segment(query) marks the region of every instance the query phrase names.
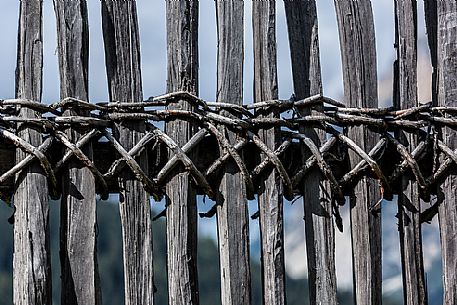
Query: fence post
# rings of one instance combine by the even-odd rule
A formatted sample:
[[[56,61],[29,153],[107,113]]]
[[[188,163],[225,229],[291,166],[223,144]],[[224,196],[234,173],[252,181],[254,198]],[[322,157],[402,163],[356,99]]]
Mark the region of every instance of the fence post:
[[[249,228],[246,190],[240,173],[231,160],[225,167],[224,174],[216,198],[219,247],[221,275],[221,305],[251,304],[251,298],[249,252]],[[228,1],[216,1],[217,30],[218,34],[217,67],[217,102],[225,102],[241,105],[242,101],[244,46],[244,1],[230,0]],[[223,128],[222,132],[232,145],[236,142],[236,134]],[[229,116],[228,112],[223,114]]]
[[[376,52],[374,24],[370,0],[348,1],[342,1],[334,0],[339,30],[343,69],[345,100],[349,107],[378,107],[376,60]],[[381,304],[382,300],[381,273],[381,214],[374,215],[370,210],[370,206],[375,204],[381,197],[378,182],[374,178],[363,177],[356,185],[350,197],[351,205],[351,220],[355,299],[357,304],[374,305]],[[347,134],[365,151],[371,150],[377,142],[377,135],[368,132],[367,127],[350,127]],[[351,151],[349,156],[351,165],[355,166],[361,159]]]
[[[167,199],[167,249],[168,255],[167,259],[168,273],[168,299],[170,305],[194,305],[199,304],[197,262],[197,219],[196,192],[190,184],[190,176],[188,172],[184,172],[182,167],[177,167],[166,187]],[[173,0],[166,0],[167,18],[167,49],[168,67],[167,92],[186,90],[197,95],[198,89],[198,0],[177,1]],[[167,134],[181,147],[189,141],[196,128],[187,122],[177,120],[166,123]],[[187,102],[182,100],[170,105],[168,109],[192,110],[192,106]]]
[[[60,247],[62,288],[61,293],[62,304],[101,304],[101,296],[98,273],[96,250],[96,194],[94,177],[87,167],[81,167],[78,161],[69,161],[68,172],[63,173],[63,185],[62,189]],[[60,99],[70,97],[86,101],[88,100],[88,70],[89,48],[89,33],[86,0],[68,1],[54,0],[54,8],[56,13],[60,75]],[[81,132],[70,128],[66,133],[69,140],[74,143],[81,137]],[[86,115],[88,111],[82,110],[77,111],[66,109],[63,116]],[[91,143],[82,149],[88,157],[92,158],[93,152]]]
[[[404,305],[423,305],[427,304],[424,270],[422,254],[422,242],[420,216],[421,206],[420,208],[419,187],[417,181],[411,181],[411,175],[402,176],[402,190],[398,197],[398,209],[400,244],[402,261],[403,285]],[[394,106],[398,109],[406,109],[418,106],[417,97],[417,5],[415,0],[395,0],[395,7],[397,60],[395,64]],[[399,130],[396,135],[399,141],[407,147],[411,147],[411,150],[417,146],[417,136]]]
[[[137,180],[131,172],[125,170],[119,175],[120,203],[120,212],[122,228],[124,267],[125,305],[153,304],[153,288],[152,241],[150,199],[141,182]],[[104,0],[101,2],[102,8],[102,22],[110,100],[125,102],[143,102],[141,79],[140,60],[140,45],[136,5],[136,1],[126,1]],[[145,124],[143,120],[117,122],[113,128],[114,134],[124,148],[128,151],[145,135]],[[148,154],[146,150],[136,159],[144,172],[148,173]]]
[[[49,240],[49,219],[48,186],[46,178],[37,160],[31,165],[20,173],[16,178],[14,201],[15,209],[13,271],[13,303],[17,305],[38,304],[46,304],[51,305],[51,272]],[[40,102],[42,91],[42,0],[30,0],[28,1],[20,1],[16,78],[16,98],[27,99]],[[42,142],[41,132],[32,128],[28,128],[27,124],[19,124],[18,129],[18,135],[34,146],[39,146]],[[24,118],[36,118],[37,112],[27,108],[21,108],[20,116]],[[16,164],[28,155],[20,149],[16,149]]]
[[[332,217],[331,192],[328,182],[323,179],[318,169],[314,167],[303,180],[301,188],[304,200],[306,245],[307,252],[310,304],[337,304],[336,287],[334,228]],[[318,38],[318,25],[316,5],[316,1],[301,1],[285,0],[285,4],[291,56],[294,88],[296,98],[301,99],[317,94],[321,94],[322,90]],[[301,131],[319,146],[325,138],[325,132],[319,130],[315,131],[312,127],[302,127]],[[302,111],[300,115],[318,114],[322,109],[320,105],[313,110],[307,108]],[[310,155],[305,149],[303,155],[304,160]]]
[[[280,178],[277,172],[274,168],[269,174],[263,175],[259,189],[258,202],[260,214],[260,222],[262,250],[263,305],[284,305],[286,300],[285,293],[284,246],[283,219],[283,197]],[[252,1],[252,7],[254,54],[254,96],[255,102],[278,99],[277,68],[276,33],[276,1],[272,0],[265,1]],[[261,130],[259,135],[261,140],[273,151],[280,145],[281,137],[279,128],[273,128],[266,130]],[[276,113],[265,113],[265,117],[278,117]]]
[[[457,1],[446,0],[444,1],[437,1],[438,31],[437,36],[438,90],[437,94],[438,100],[438,106],[451,107],[457,107]],[[444,199],[439,208],[439,216],[443,269],[444,291],[444,304],[449,305],[457,303],[457,283],[456,278],[457,262],[457,258],[455,254],[457,251],[457,208],[456,204],[457,200],[457,177],[454,172],[449,175],[445,180],[443,189],[444,195]],[[449,127],[445,127],[442,131],[443,143],[453,150],[457,149],[457,134],[455,130]]]

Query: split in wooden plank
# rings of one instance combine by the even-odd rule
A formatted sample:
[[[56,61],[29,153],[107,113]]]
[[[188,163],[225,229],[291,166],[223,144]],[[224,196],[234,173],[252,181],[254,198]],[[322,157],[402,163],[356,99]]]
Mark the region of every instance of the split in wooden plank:
[[[178,166],[170,172],[171,178],[166,185],[167,203],[166,217],[167,235],[168,298],[168,305],[195,305],[199,304],[197,262],[197,217],[196,192],[191,183],[191,177],[189,173],[182,170],[182,166]],[[184,1],[166,0],[167,38],[167,92],[171,94],[177,91],[186,91],[195,96],[198,95],[198,10],[199,4],[197,0],[188,0]],[[168,135],[179,147],[183,147],[192,137],[196,130],[196,123],[179,120],[175,120],[166,123],[165,130]],[[192,111],[197,106],[184,96],[177,98],[167,106],[167,111]],[[173,152],[169,152],[169,158],[173,157]]]
[[[48,186],[47,179],[41,166],[35,161],[25,170],[16,176],[14,200],[15,213],[14,230],[13,277],[13,304],[19,305],[52,304],[51,295],[51,263],[49,233],[49,217]],[[28,1],[20,1],[16,77],[16,99],[27,99],[40,102],[42,93],[43,38],[42,33],[42,8],[43,4],[41,0],[32,0]],[[27,142],[32,148],[39,147],[42,143],[41,133],[20,123],[17,134],[22,140]],[[26,108],[20,108],[20,117],[27,118],[35,118],[38,114],[33,110]],[[19,147],[16,151],[16,164],[20,162],[28,156]]]
[[[146,133],[146,123],[140,119],[135,121],[121,121],[114,124],[113,132],[115,139],[109,140],[117,145],[117,151],[122,152],[125,159],[131,158],[130,164],[137,168],[136,177],[130,170],[125,170],[118,176],[119,190],[120,212],[122,228],[125,299],[125,305],[154,304],[153,292],[154,288],[153,271],[152,235],[150,197],[142,182],[146,181],[151,193],[155,194],[154,186],[148,177],[148,151],[144,150],[134,161],[126,151],[131,150],[137,143],[141,141]],[[143,102],[140,63],[140,46],[136,2],[130,1],[101,0],[103,33],[107,76],[108,80],[110,101],[123,101],[133,103]],[[143,181],[137,180],[139,174]]]
[[[303,195],[305,219],[305,231],[308,267],[309,292],[311,305],[324,304],[337,304],[336,289],[334,226],[332,216],[332,201],[329,183],[322,176],[318,168],[310,168],[308,173],[303,179],[299,189]],[[285,6],[292,63],[292,70],[295,95],[299,99],[305,99],[309,97],[322,95],[322,89],[318,37],[318,27],[316,1],[285,1]],[[318,148],[325,139],[325,131],[313,128],[304,124],[299,124],[299,131],[314,142]],[[322,116],[322,103],[309,108],[298,109],[300,117]],[[302,153],[303,163],[307,160],[310,155],[306,147],[302,145]],[[317,160],[314,155],[313,160]]]
[[[343,78],[345,98],[348,107],[377,108],[378,104],[375,33],[372,9],[370,0],[351,1],[344,1],[334,0],[338,25],[343,68]],[[371,178],[363,177],[354,188],[350,197],[351,205],[351,222],[355,304],[375,305],[382,303],[381,241],[381,213],[370,213],[370,209],[381,197],[378,181]],[[369,132],[365,126],[359,127],[350,127],[348,131],[348,138],[357,144],[364,152],[372,149],[378,141],[376,134]],[[360,154],[351,151],[349,155],[351,166],[356,166],[360,161]]]

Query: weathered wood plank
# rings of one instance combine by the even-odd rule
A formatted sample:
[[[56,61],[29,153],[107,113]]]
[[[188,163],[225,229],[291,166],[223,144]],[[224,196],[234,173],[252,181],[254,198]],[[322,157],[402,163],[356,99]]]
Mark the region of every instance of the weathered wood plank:
[[[48,185],[44,174],[38,162],[34,162],[31,166],[16,177],[16,186],[14,198],[14,204],[16,209],[14,228],[13,279],[13,303],[17,305],[40,304],[51,304],[51,269],[49,239],[49,220]],[[16,98],[25,98],[37,101],[41,101],[42,89],[43,41],[42,32],[42,1],[38,0],[20,1],[16,78]],[[34,146],[38,146],[43,142],[39,130],[29,129],[25,124],[19,127],[19,136]],[[22,108],[19,116],[31,118],[39,116],[36,112],[26,108]],[[27,154],[17,148],[16,153],[16,163],[25,158]]]
[[[400,243],[402,264],[404,305],[427,305],[427,299],[422,251],[422,237],[421,232],[419,187],[411,173],[402,177],[402,192],[398,198],[398,212]],[[396,84],[394,94],[394,106],[398,109],[406,109],[418,106],[417,95],[417,4],[415,0],[395,0],[395,7],[397,61],[395,65]],[[397,139],[412,151],[418,144],[417,136],[403,132],[396,132]]]
[[[349,107],[378,107],[375,34],[372,9],[370,0],[351,1],[342,1],[334,0],[338,24],[341,50],[342,55],[345,101]],[[375,204],[380,199],[380,191],[378,183],[375,179],[364,177],[355,187],[353,193],[350,197],[351,203],[351,221],[353,254],[354,286],[356,304],[381,304],[382,300],[381,291],[381,214],[373,215],[370,211],[370,206]],[[364,127],[353,127],[348,130],[348,136],[364,149],[368,151],[377,143],[378,136],[370,132]],[[361,160],[358,156],[350,151],[350,162],[353,167]]]
[[[101,304],[101,293],[99,283],[96,252],[96,194],[94,177],[88,169],[73,159],[68,165],[68,169],[63,173],[62,190],[61,217],[60,239],[61,277],[62,282],[61,299],[62,304]],[[60,99],[71,97],[88,101],[88,70],[89,48],[89,35],[86,0],[67,1],[54,0],[54,9],[56,13],[60,78]],[[81,136],[80,132],[70,128],[66,133],[70,140],[75,143]],[[69,110],[65,110],[64,116],[83,115],[88,112]],[[82,150],[91,159],[93,155],[92,143],[90,143]]]
[[[263,305],[284,305],[286,300],[285,293],[284,239],[283,224],[283,197],[279,173],[274,169],[262,177],[260,184],[258,200],[260,215],[260,224],[262,248],[261,247],[262,261]],[[252,1],[252,8],[253,37],[254,45],[254,102],[278,99],[277,64],[276,35],[276,0]],[[278,128],[259,131],[260,138],[273,152],[281,143],[281,136]],[[274,117],[279,115],[272,113],[265,113],[264,117]]]
[[[331,192],[328,182],[324,180],[318,169],[314,168],[304,179],[301,188],[303,195],[305,218],[305,229],[308,269],[310,304],[337,304],[336,291],[334,228],[332,217]],[[300,99],[322,93],[321,75],[319,53],[317,9],[315,1],[291,1],[285,1],[285,6],[292,62],[293,81],[296,98]],[[319,146],[325,138],[325,133],[309,127],[305,127],[300,130]],[[301,115],[318,114],[323,109],[321,104],[312,109],[303,109]],[[310,155],[309,151],[303,146],[303,159]]]
[[[221,305],[251,304],[251,298],[249,252],[249,228],[247,202],[245,185],[236,165],[232,161],[225,166],[225,173],[222,178],[216,198],[219,249],[221,274]],[[216,1],[217,30],[218,36],[217,65],[217,102],[228,102],[242,105],[242,99],[244,46],[244,1]],[[221,129],[232,145],[236,143],[236,134],[227,130]]]
[[[437,25],[437,46],[438,90],[437,94],[439,106],[457,106],[457,2],[452,0],[447,0],[443,1],[437,1],[437,14],[438,18]],[[439,216],[443,269],[444,291],[444,305],[457,304],[457,258],[455,254],[457,251],[457,208],[456,204],[457,198],[457,175],[453,174],[446,178],[443,187],[444,199],[439,208]],[[442,131],[443,142],[452,149],[457,149],[457,132],[450,128],[444,128]]]
[[[173,178],[166,185],[167,201],[167,238],[168,292],[168,301],[170,305],[195,305],[199,303],[197,264],[197,221],[196,194],[195,190],[190,184],[190,176],[188,172],[184,172],[182,166],[175,169]],[[184,90],[198,95],[198,1],[194,0],[178,1],[166,0],[167,18],[167,49],[168,65],[167,92]],[[177,120],[166,124],[166,132],[176,143],[182,147],[189,141],[195,131],[195,127],[187,122]],[[184,101],[180,101],[175,104],[170,105],[168,109],[192,110],[191,105]]]
[[[141,182],[137,181],[132,173],[126,168],[119,178],[120,198],[120,212],[122,229],[124,265],[125,305],[153,304],[153,280],[151,216],[149,195],[144,189]],[[102,19],[107,73],[109,86],[110,101],[139,102],[143,101],[141,80],[140,59],[140,47],[138,23],[135,1],[102,0]],[[141,121],[126,121],[116,123],[113,131],[116,137],[126,150],[130,150],[142,137],[145,133],[145,124]],[[143,171],[148,172],[148,153],[146,150],[136,159]]]

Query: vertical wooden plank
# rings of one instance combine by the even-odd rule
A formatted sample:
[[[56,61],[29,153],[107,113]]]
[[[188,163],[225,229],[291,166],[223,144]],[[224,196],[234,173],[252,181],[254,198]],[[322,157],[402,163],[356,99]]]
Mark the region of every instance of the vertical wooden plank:
[[[216,197],[219,250],[220,256],[222,305],[251,304],[251,298],[249,252],[249,228],[246,192],[241,175],[233,162],[226,165],[224,174]],[[244,1],[232,0],[227,1],[216,1],[217,30],[218,36],[217,65],[217,102],[227,102],[242,105],[242,100],[244,45]],[[236,142],[236,135],[232,132],[222,129],[222,131],[232,145]]]
[[[448,107],[457,107],[457,2],[453,0],[446,0],[444,1],[437,1],[438,31],[437,41],[438,93],[438,105]],[[444,304],[448,305],[457,303],[457,258],[455,254],[457,251],[457,208],[456,204],[457,198],[457,175],[453,173],[446,179],[443,186],[444,200],[439,208],[439,215],[441,242],[443,269],[444,291]],[[442,130],[442,135],[444,143],[452,149],[457,149],[457,131],[447,127]]]
[[[402,192],[398,198],[398,212],[400,243],[402,262],[404,305],[427,305],[422,249],[419,188],[417,183],[411,175],[402,177]],[[417,5],[416,0],[395,0],[396,37],[397,59],[395,67],[395,72],[397,83],[394,95],[394,106],[398,109],[406,109],[418,106],[417,95]],[[407,147],[417,147],[417,137],[399,130],[395,136]]]
[[[120,212],[122,227],[124,267],[125,305],[153,304],[153,287],[152,242],[151,222],[149,194],[145,191],[141,183],[135,179],[133,174],[126,169],[119,177],[120,199]],[[102,0],[102,18],[106,65],[109,87],[110,101],[135,102],[143,102],[141,79],[139,31],[135,1]],[[113,130],[115,136],[128,152],[142,137],[145,132],[145,124],[141,121],[125,121],[116,123]],[[146,150],[137,159],[138,163],[147,174],[148,168],[148,158]]]
[[[51,272],[49,240],[49,221],[48,184],[38,162],[34,162],[30,167],[17,175],[14,202],[16,208],[14,228],[13,281],[13,303],[17,305],[36,304],[51,304]],[[28,1],[20,1],[16,79],[16,97],[41,101],[42,89],[42,4],[42,0],[32,0]],[[21,124],[18,128],[20,137],[24,139],[34,146],[39,146],[42,142],[41,131],[27,128],[27,124]],[[23,107],[20,111],[20,116],[26,118],[33,118],[40,117],[39,113]],[[17,148],[16,153],[16,163],[25,158],[27,154]]]
[[[68,171],[63,174],[62,192],[60,237],[61,277],[62,282],[61,295],[61,304],[101,304],[101,294],[99,282],[96,253],[96,195],[94,178],[91,172],[76,161],[69,161]],[[88,101],[88,75],[89,35],[86,0],[63,1],[59,0],[54,0],[54,8],[56,13],[60,78],[60,99],[71,97]],[[65,132],[70,140],[76,142],[82,134],[78,130],[70,129]],[[86,115],[87,111],[68,109],[64,111],[64,116],[79,115]],[[92,143],[83,148],[85,154],[91,159],[93,154]]]
[[[167,196],[167,229],[168,301],[170,305],[199,304],[197,264],[197,223],[196,192],[190,184],[190,175],[180,167],[173,173],[174,175],[167,184],[166,188]],[[167,92],[184,90],[198,95],[198,0],[177,1],[167,0],[166,4],[167,16],[167,47],[168,67]],[[166,124],[167,134],[181,147],[188,142],[196,128],[187,122],[176,120]],[[184,101],[179,101],[171,105],[167,109],[193,110],[191,105]]]
[[[378,107],[375,34],[372,9],[370,0],[351,1],[342,1],[334,0],[338,24],[343,67],[343,73],[345,100],[349,107]],[[382,299],[381,276],[381,214],[373,215],[370,211],[370,207],[380,199],[380,191],[378,183],[375,179],[363,177],[355,187],[351,196],[351,220],[353,255],[354,285],[356,304],[381,304]],[[378,138],[375,134],[371,133],[364,127],[353,127],[348,130],[348,136],[367,152],[376,144]],[[361,159],[350,151],[350,162],[353,167]]]
[[[336,287],[334,228],[332,217],[331,192],[328,182],[322,178],[321,174],[316,167],[304,178],[301,190],[303,194],[305,217],[305,230],[308,266],[310,305],[321,304],[337,304]],[[302,99],[313,95],[322,93],[321,75],[319,53],[317,9],[315,1],[302,1],[286,0],[285,6],[291,54],[294,89],[296,98]],[[319,146],[325,138],[325,132],[308,127],[303,127],[300,131],[310,138]],[[322,105],[318,105],[313,109],[304,109],[301,115],[318,114],[322,111]],[[303,148],[303,159],[309,155],[308,149]]]
[[[263,305],[285,305],[285,294],[284,240],[283,225],[283,197],[279,174],[274,170],[262,177],[258,198],[260,218],[262,265]],[[278,99],[276,34],[276,1],[271,0],[265,1],[252,1],[252,8],[254,53],[254,98],[255,102]],[[281,143],[280,128],[272,128],[267,130],[261,130],[259,134],[260,138],[270,149],[275,150]],[[272,113],[264,113],[268,117],[274,117],[279,115]]]

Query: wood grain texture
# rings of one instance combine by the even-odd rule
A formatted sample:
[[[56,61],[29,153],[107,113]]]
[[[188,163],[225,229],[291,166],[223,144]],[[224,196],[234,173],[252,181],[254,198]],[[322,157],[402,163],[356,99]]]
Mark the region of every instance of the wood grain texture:
[[[343,74],[345,101],[349,107],[378,107],[375,34],[372,9],[370,0],[351,1],[342,1],[334,0],[338,24],[343,67]],[[382,299],[381,292],[381,214],[373,215],[369,208],[381,198],[379,184],[375,179],[364,177],[356,185],[350,198],[351,204],[351,220],[355,300],[357,305],[381,304]],[[364,150],[369,151],[376,144],[378,136],[370,132],[364,127],[353,127],[348,129],[348,136]],[[361,160],[355,153],[350,152],[350,161],[352,168]]]
[[[457,2],[452,0],[446,0],[444,1],[437,1],[438,30],[437,37],[438,96],[438,105],[457,107]],[[443,269],[444,291],[444,305],[457,304],[457,258],[455,254],[457,251],[457,208],[456,204],[457,198],[457,175],[453,174],[446,178],[443,187],[444,199],[439,208],[439,216]],[[443,142],[452,149],[457,149],[457,132],[450,128],[444,128],[442,131]]]
[[[262,263],[263,305],[286,305],[285,286],[284,243],[283,220],[283,194],[279,175],[276,168],[262,176],[258,193],[258,202],[260,214],[260,224],[262,248],[261,247]],[[276,0],[267,1],[253,1],[252,6],[253,39],[254,45],[254,102],[278,99],[277,66],[276,33]],[[260,139],[273,151],[280,146],[281,137],[279,128],[273,128],[266,130],[260,130],[259,135]],[[264,117],[279,117],[274,113],[265,113]]]
[[[398,212],[401,258],[402,264],[404,305],[427,305],[427,299],[422,250],[422,236],[421,232],[419,187],[411,172],[402,177],[402,192],[398,198]],[[417,95],[417,4],[415,0],[395,0],[396,37],[397,57],[395,66],[396,84],[394,88],[394,106],[398,109],[406,109],[418,106]],[[400,131],[396,133],[397,139],[412,151],[418,144],[417,136]]]
[[[316,166],[303,180],[301,190],[303,194],[305,221],[305,229],[308,269],[310,304],[337,304],[336,285],[334,227],[332,218],[331,191],[329,184],[322,176]],[[322,94],[322,85],[319,52],[317,10],[315,1],[285,1],[285,6],[291,54],[294,89],[296,98],[301,99],[317,94]],[[302,127],[301,131],[319,147],[325,139],[325,132],[308,127]],[[317,115],[322,111],[322,104],[312,108],[303,109],[301,116],[310,114]],[[302,154],[304,161],[311,153],[303,145]]]
[[[218,233],[221,276],[221,305],[251,304],[251,298],[249,252],[249,228],[247,202],[245,185],[238,169],[232,160],[225,167],[225,171],[216,196]],[[216,1],[217,35],[218,39],[217,62],[217,102],[223,102],[241,105],[243,97],[242,93],[243,79],[244,43],[244,1],[231,0],[229,1]],[[237,139],[234,133],[221,127],[222,132],[232,145],[236,143]]]
[[[180,166],[172,172],[173,176],[167,184],[166,188],[167,198],[167,238],[168,294],[168,301],[170,305],[182,305],[199,304],[197,264],[197,218],[196,195],[195,189],[191,185],[191,179],[189,173]],[[180,1],[166,0],[167,18],[167,51],[168,65],[167,92],[184,90],[198,95],[198,0],[192,0]],[[196,128],[185,121],[176,120],[166,124],[166,132],[180,147],[184,146],[191,138]],[[168,109],[192,110],[191,105],[183,100],[169,106]]]
[[[153,271],[151,217],[149,194],[145,191],[141,182],[137,181],[131,171],[126,169],[119,175],[120,203],[120,212],[122,228],[124,267],[125,305],[153,304]],[[139,31],[135,1],[126,1],[104,0],[102,4],[102,16],[103,32],[110,101],[135,102],[143,101],[141,80]],[[122,146],[128,151],[145,135],[145,124],[141,121],[125,121],[114,124],[114,134]],[[148,174],[148,153],[145,149],[136,160],[144,172]]]
[[[43,304],[51,305],[51,267],[49,241],[49,219],[48,186],[46,178],[38,162],[35,161],[29,168],[17,175],[14,202],[15,208],[13,270],[13,305]],[[42,28],[42,1],[38,0],[20,1],[16,77],[16,98],[25,98],[41,102],[42,86],[43,45]],[[42,142],[41,131],[28,128],[23,124],[19,128],[19,136],[34,146],[39,146]],[[20,111],[20,116],[31,118],[39,117],[39,113],[23,107]],[[28,155],[18,148],[16,154],[16,164]]]
[[[94,177],[88,168],[76,160],[71,160],[63,174],[62,191],[60,240],[61,276],[62,283],[61,298],[62,304],[101,304],[101,293],[99,281],[96,252],[96,194]],[[61,99],[69,97],[88,101],[88,70],[89,48],[89,33],[86,0],[74,0],[68,1],[54,0],[54,9],[56,13],[60,78],[60,95]],[[65,132],[69,138],[74,144],[81,137],[81,131],[70,129]],[[88,112],[69,110],[65,110],[63,114],[67,116],[78,115],[84,115]],[[82,149],[88,157],[92,158],[93,153],[92,144],[90,143]]]

